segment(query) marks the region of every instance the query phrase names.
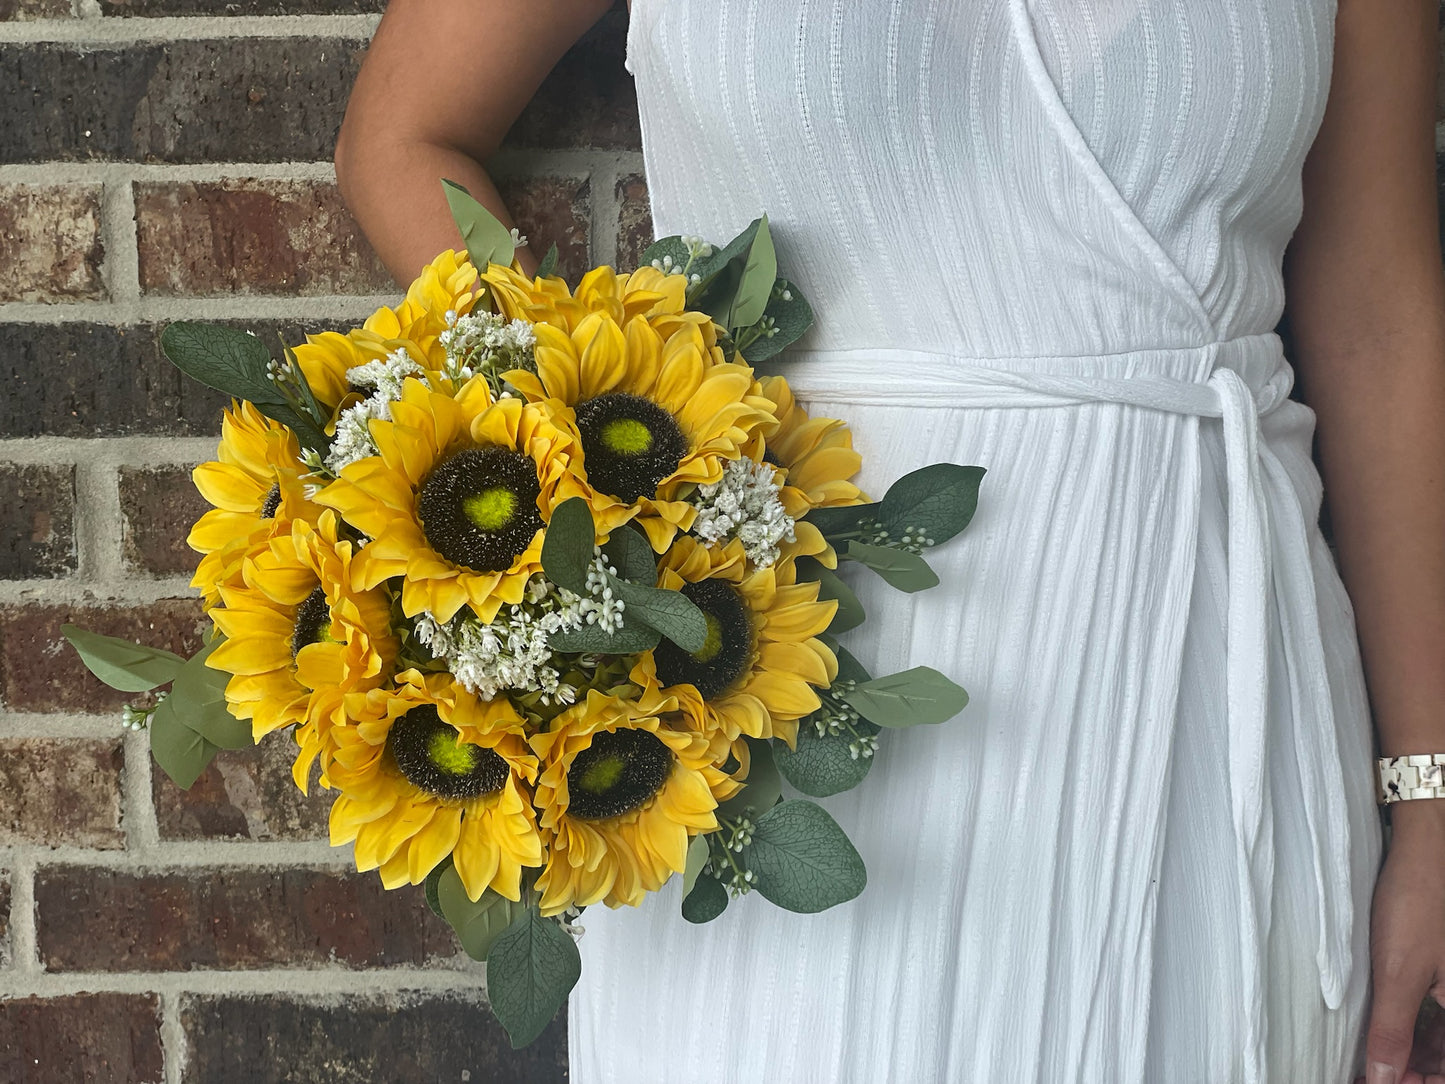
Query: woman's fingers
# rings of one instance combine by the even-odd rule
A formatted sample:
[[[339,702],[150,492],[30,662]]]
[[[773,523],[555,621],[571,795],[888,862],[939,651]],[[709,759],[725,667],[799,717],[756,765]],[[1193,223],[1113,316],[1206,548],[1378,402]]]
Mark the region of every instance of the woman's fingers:
[[[1406,1072],[1412,1049],[1417,1015],[1434,977],[1433,963],[1396,956],[1376,961],[1373,977],[1373,1000],[1366,1045],[1366,1084],[1407,1084]]]

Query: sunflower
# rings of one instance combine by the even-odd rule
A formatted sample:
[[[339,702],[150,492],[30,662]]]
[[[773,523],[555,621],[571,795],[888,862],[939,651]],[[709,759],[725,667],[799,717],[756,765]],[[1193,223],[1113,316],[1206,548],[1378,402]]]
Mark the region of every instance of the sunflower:
[[[186,539],[189,546],[203,555],[190,585],[200,590],[207,610],[217,603],[221,584],[238,583],[244,557],[275,535],[288,533],[293,520],[315,521],[321,510],[307,499],[303,478],[309,470],[300,458],[300,447],[292,431],[264,416],[250,403],[241,401],[224,412],[217,460],[199,465],[191,472],[195,486],[213,507],[197,520]]]
[[[740,737],[781,738],[791,747],[795,744],[798,720],[817,710],[821,703],[815,687],[828,687],[837,675],[835,654],[817,637],[827,628],[837,608],[836,600],[818,600],[818,584],[796,582],[796,553],[790,549],[772,566],[749,569],[741,542],[710,548],[684,536],[662,557],[658,571],[658,586],[681,591],[703,611],[708,625],[708,639],[700,651],[689,653],[667,640],[637,659],[631,680],[651,693],[677,698],[679,709],[697,731],[709,737],[715,758],[743,746]]]
[[[547,408],[507,397],[493,403],[485,381],[474,377],[454,397],[432,390],[416,379],[405,380],[401,400],[391,405],[391,420],[373,420],[370,429],[380,453],[343,467],[340,477],[319,494],[316,501],[339,511],[348,523],[370,538],[354,569],[361,587],[371,588],[392,577],[403,577],[401,603],[407,617],[428,611],[444,622],[468,604],[483,621],[491,621],[501,606],[521,602],[529,578],[540,571],[543,527],[555,505],[577,493],[578,487],[565,471],[572,438],[554,423]]]
[[[800,518],[813,508],[859,504],[865,499],[858,487],[850,481],[861,469],[861,456],[853,449],[850,427],[841,420],[810,416],[797,402],[785,379],[780,376],[765,376],[758,381],[760,393],[774,404],[778,427],[766,440],[762,458],[784,472],[785,480],[779,496],[790,515]]]
[[[225,693],[229,710],[238,718],[251,720],[255,740],[290,723],[303,724],[297,736],[307,766],[323,747],[347,691],[374,688],[388,677],[400,646],[390,627],[390,599],[386,592],[352,589],[353,543],[338,539],[336,514],[326,510],[315,527],[303,520],[293,520],[290,531],[274,536],[264,548],[244,559],[240,584],[222,584],[219,589],[222,606],[211,610],[211,617],[226,639],[209,655],[206,665],[231,675]]]
[[[650,266],[629,274],[619,274],[606,265],[589,271],[571,294],[562,279],[554,277],[530,279],[513,269],[493,264],[481,278],[491,289],[499,311],[506,317],[547,324],[571,334],[590,315],[602,313],[623,327],[638,317],[648,321],[665,339],[686,323],[698,327],[713,362],[723,362],[722,352],[717,347],[716,328],[707,314],[685,310],[686,281],[681,275],[665,275]]]
[[[328,779],[339,792],[329,816],[332,846],[353,842],[358,870],[379,869],[385,888],[419,883],[449,854],[470,899],[477,900],[489,888],[512,900],[520,899],[521,869],[542,864],[543,847],[530,797],[538,766],[523,736],[522,721],[505,697],[485,702],[467,693],[443,674],[425,678],[413,669],[398,676],[394,686],[347,697],[354,725],[337,731],[337,748]]]
[[[548,851],[545,867],[537,879],[541,913],[548,916],[601,901],[611,908],[640,903],[646,893],[657,890],[673,874],[683,871],[690,836],[717,828],[714,808],[737,791],[738,785],[713,765],[704,736],[668,725],[667,714],[677,706],[672,698],[653,696],[641,701],[624,700],[595,691],[554,719],[546,731],[534,734],[528,740],[542,762],[535,798]]]

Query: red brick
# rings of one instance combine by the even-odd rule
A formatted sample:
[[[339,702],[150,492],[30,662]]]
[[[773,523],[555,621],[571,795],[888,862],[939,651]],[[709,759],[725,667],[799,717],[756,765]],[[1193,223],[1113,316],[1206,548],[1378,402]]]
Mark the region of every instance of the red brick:
[[[74,533],[74,467],[7,463],[0,465],[0,507],[7,511],[0,519],[0,579],[19,579],[60,576],[76,568]]]
[[[167,599],[139,606],[106,605],[98,606],[15,605],[0,607],[0,699],[9,710],[34,712],[59,711],[101,712],[118,709],[136,697],[110,689],[91,676],[59,631],[61,625],[68,622],[101,634],[120,636],[189,655],[200,647],[204,620],[199,599]]]
[[[589,241],[591,188],[588,179],[543,176],[499,180],[498,189],[523,234],[527,236],[530,250],[540,259],[554,242],[558,248],[557,273],[575,285],[591,266]]]
[[[141,287],[144,293],[187,296],[274,294],[301,296],[391,291],[395,285],[345,208],[335,185],[283,180],[230,180],[208,183],[144,184],[136,186],[136,213]]]
[[[100,0],[102,14],[109,16],[180,16],[184,15],[237,16],[317,14],[360,14],[380,12],[384,9],[384,0]]]
[[[126,561],[134,570],[158,575],[189,574],[194,572],[200,556],[185,541],[192,525],[210,507],[194,486],[189,468],[126,468],[120,470],[119,488],[123,525],[123,544]]]
[[[63,18],[71,17],[73,13],[70,0],[0,0],[0,21]]]
[[[294,868],[279,871],[247,868],[219,868],[152,873],[68,866],[39,869],[35,884],[38,949],[46,971],[172,971],[338,965],[349,968],[414,966],[454,957],[459,950],[451,929],[428,909],[420,886],[385,891],[377,874]]]
[[[0,184],[0,301],[55,302],[103,298],[106,293],[100,270],[103,253],[100,210],[101,188],[97,185],[42,185]]]
[[[650,209],[650,203],[645,178],[639,174],[631,174],[619,179],[616,194],[619,204],[618,227],[616,240],[618,269],[631,271],[637,267],[642,254],[654,239],[654,229]]]
[[[64,845],[109,849],[123,847],[121,783],[123,756],[120,740],[28,738],[0,739],[0,846],[19,844]]]
[[[298,997],[275,994],[244,996],[185,996],[180,1014],[189,1053],[183,1079],[190,1084],[332,1084],[337,1081],[417,1082],[430,1081],[516,1082],[534,1084],[568,1079],[565,1006],[532,1045],[514,1051],[479,991],[436,994],[410,993],[377,997]]]
[[[164,1071],[157,996],[101,993],[0,1001],[0,1079],[17,1084],[130,1084],[161,1081]]]
[[[334,793],[319,786],[314,766],[308,795],[303,795],[292,780],[291,767],[296,751],[294,743],[284,734],[269,735],[256,749],[222,751],[188,791],[180,789],[161,773],[152,773],[153,798],[160,835],[165,840],[235,839],[304,841],[329,839],[328,816]]]
[[[595,148],[611,150],[640,150],[640,137],[634,80],[623,66],[627,23],[625,12],[616,10],[604,16],[563,57],[538,90],[504,140],[503,146],[534,148]]]

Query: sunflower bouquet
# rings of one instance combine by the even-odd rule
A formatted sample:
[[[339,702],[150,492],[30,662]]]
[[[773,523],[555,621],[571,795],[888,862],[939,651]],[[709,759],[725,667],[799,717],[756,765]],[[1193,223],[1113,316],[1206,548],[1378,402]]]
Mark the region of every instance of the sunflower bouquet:
[[[851,481],[861,463],[843,421],[808,416],[781,376],[755,372],[808,328],[813,314],[795,286],[779,276],[765,216],[725,247],[682,236],[657,241],[630,275],[599,266],[569,290],[549,253],[536,277],[523,275],[513,257],[519,240],[455,184],[447,190],[468,253],[445,252],[424,269],[398,307],[380,309],[358,329],[312,335],[277,359],[246,331],[184,322],[166,327],[161,347],[182,371],[230,395],[217,460],[195,468],[194,483],[211,504],[187,539],[202,556],[194,579],[212,628],[192,659],[66,626],[66,634],[95,675],[129,693],[171,688],[125,712],[127,726],[147,727],[156,763],[187,788],[216,754],[286,731],[297,747],[293,777],[303,791],[314,773],[333,792],[331,843],[353,845],[358,870],[377,870],[387,889],[416,884],[486,969],[490,1002],[516,1046],[535,1039],[580,975],[576,920],[588,905],[637,905],[675,876],[682,880],[684,919],[705,923],[750,890],[791,911],[816,912],[857,896],[867,879],[859,854],[822,806],[782,790],[825,798],[865,778],[882,729],[945,721],[967,703],[963,689],[926,667],[874,679],[833,638],[864,620],[839,561],[865,565],[905,591],[937,583],[920,553],[968,525],[984,470],[940,463],[904,477],[873,503]]]

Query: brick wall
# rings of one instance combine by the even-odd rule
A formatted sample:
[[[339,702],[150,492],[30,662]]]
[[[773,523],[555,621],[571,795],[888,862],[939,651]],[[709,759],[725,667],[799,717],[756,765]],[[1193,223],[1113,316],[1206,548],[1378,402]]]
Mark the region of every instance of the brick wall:
[[[162,1082],[549,1080],[565,1078],[565,1025],[561,1017],[529,1051],[514,1053],[484,1008],[483,977],[414,889],[384,893],[375,874],[348,872],[349,852],[327,846],[325,792],[302,796],[290,782],[284,742],[221,756],[187,793],[152,768],[145,735],[122,732],[117,711],[126,699],[85,676],[57,631],[65,620],[186,650],[196,648],[200,612],[187,585],[195,560],[181,540],[202,506],[187,472],[214,453],[221,398],[181,378],[158,353],[157,331],[174,317],[240,322],[268,338],[354,324],[397,292],[340,202],[330,161],[335,130],[383,0],[75,0],[0,0],[0,383],[0,806],[0,1081]],[[490,164],[523,228],[541,251],[554,241],[570,278],[594,263],[633,258],[650,231],[631,79],[621,66],[626,14],[615,11],[567,57]]]

